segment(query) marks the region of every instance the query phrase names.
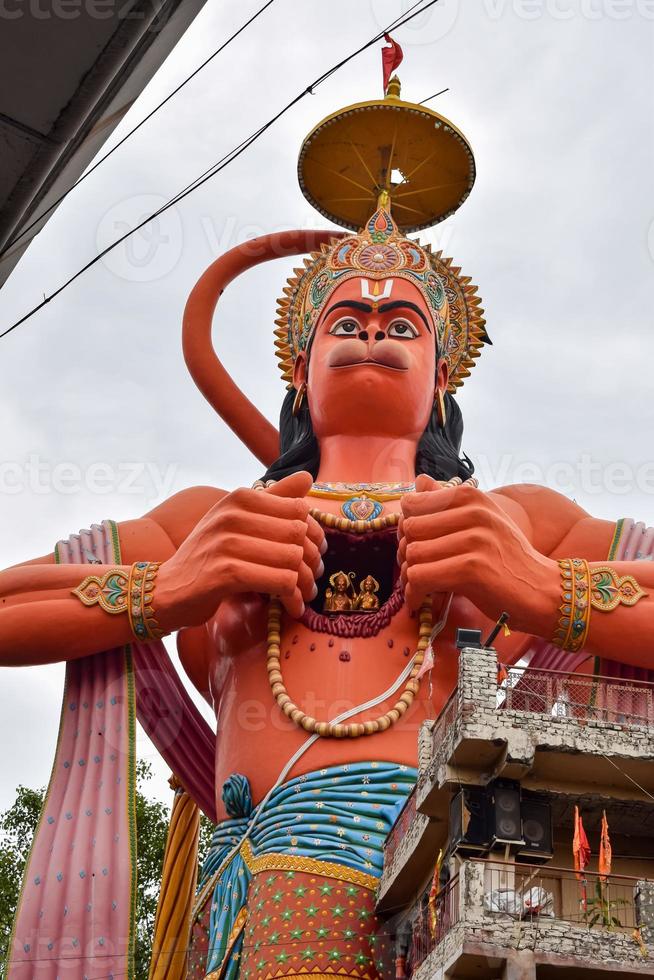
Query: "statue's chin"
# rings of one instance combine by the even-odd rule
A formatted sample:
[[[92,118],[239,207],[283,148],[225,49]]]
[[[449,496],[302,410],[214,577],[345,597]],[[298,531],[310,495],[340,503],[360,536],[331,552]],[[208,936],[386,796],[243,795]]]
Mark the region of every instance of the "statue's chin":
[[[354,434],[378,437],[384,435],[390,438],[413,438],[416,434],[421,435],[429,419],[433,396],[433,388],[423,391],[424,378],[419,373],[404,366],[392,366],[366,362],[351,364],[329,364],[329,373],[313,380],[309,385],[309,404],[314,433],[320,443],[321,438]]]

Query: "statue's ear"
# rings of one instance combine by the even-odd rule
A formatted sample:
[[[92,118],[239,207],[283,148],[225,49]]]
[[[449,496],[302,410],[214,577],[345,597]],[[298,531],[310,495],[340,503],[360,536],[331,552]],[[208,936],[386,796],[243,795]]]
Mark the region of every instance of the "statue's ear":
[[[449,377],[449,366],[447,362],[444,358],[439,358],[437,366],[437,388],[441,390],[444,394],[447,390]]]
[[[302,384],[306,384],[307,378],[307,360],[305,352],[299,352],[295,360],[293,374],[293,385],[296,390],[298,390]]]

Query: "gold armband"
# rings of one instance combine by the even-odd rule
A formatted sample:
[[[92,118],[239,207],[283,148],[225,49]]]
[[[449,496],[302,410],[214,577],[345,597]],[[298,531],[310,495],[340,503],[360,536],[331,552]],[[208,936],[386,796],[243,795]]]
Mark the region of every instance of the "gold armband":
[[[129,574],[120,568],[112,568],[101,576],[89,575],[71,592],[86,606],[98,605],[106,612],[113,615],[127,612],[129,618],[130,626],[135,637],[140,640],[159,639],[166,634],[158,628],[153,602],[155,581],[161,563],[137,562],[130,567]]]
[[[583,648],[587,639],[590,622],[591,608],[609,613],[620,605],[633,606],[643,597],[647,595],[632,575],[620,576],[611,566],[597,566],[591,569],[585,559],[563,559],[558,562],[561,571],[562,603],[559,609],[561,613],[552,642],[570,652],[577,652]]]

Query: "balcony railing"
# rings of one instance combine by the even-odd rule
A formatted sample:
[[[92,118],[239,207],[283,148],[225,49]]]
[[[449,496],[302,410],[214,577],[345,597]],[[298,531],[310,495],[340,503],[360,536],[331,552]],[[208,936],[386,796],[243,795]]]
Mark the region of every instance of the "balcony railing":
[[[492,860],[473,859],[465,862],[461,870],[467,881],[476,878],[482,887],[476,892],[483,907],[462,907],[459,875],[454,876],[436,896],[430,913],[427,890],[416,904],[411,919],[411,935],[406,963],[408,976],[419,966],[455,925],[468,920],[477,929],[483,924],[483,916],[490,916],[533,924],[537,931],[544,929],[548,921],[561,920],[589,932],[620,933],[632,936],[641,925],[638,908],[638,886],[642,879],[615,874],[602,877],[596,872],[586,871],[580,879],[573,870],[549,866],[519,864]]]
[[[433,747],[435,753],[442,744],[449,730],[455,724],[459,709],[459,691],[457,686],[439,715],[433,730]]]
[[[416,817],[416,787],[414,786],[406,800],[405,804],[389,834],[384,845],[384,863],[386,868],[390,867],[395,856],[398,846],[407,834]]]
[[[424,894],[418,906],[412,929],[412,937],[407,964],[410,971],[414,971],[441,941],[449,931],[459,920],[459,876],[455,875],[435,897],[431,909],[429,908],[428,893]]]
[[[507,679],[498,689],[498,708],[514,710],[585,721],[595,720],[629,727],[654,725],[654,684],[643,681],[632,682],[622,679],[531,668],[510,668]]]
[[[599,873],[586,871],[579,879],[574,871],[550,866],[524,865],[490,861],[473,862],[484,866],[484,912],[508,915],[515,920],[528,921],[555,919],[564,920],[586,929],[599,929],[632,933],[639,925],[636,904],[637,878],[620,875],[608,875],[603,880]]]

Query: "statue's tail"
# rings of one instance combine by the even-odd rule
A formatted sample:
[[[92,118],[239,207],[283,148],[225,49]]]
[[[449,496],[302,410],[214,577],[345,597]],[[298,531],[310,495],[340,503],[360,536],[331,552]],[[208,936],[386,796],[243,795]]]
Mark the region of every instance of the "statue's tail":
[[[268,467],[279,455],[279,435],[276,429],[261,413],[234,382],[216,354],[211,339],[212,317],[219,298],[227,285],[241,274],[257,264],[277,258],[307,253],[315,250],[341,233],[328,230],[316,231],[298,229],[261,236],[235,247],[212,263],[194,286],[186,304],[183,321],[183,348],[186,364],[197,386],[215,410],[261,462]]]

